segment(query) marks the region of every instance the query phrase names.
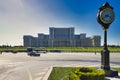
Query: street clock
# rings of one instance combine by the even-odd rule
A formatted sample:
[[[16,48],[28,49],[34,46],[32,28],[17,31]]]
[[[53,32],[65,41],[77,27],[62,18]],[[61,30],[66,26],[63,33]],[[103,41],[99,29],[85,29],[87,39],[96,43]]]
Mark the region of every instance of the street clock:
[[[103,9],[100,13],[100,18],[101,22],[103,22],[105,24],[109,24],[113,22],[114,20],[114,14],[113,10],[109,8],[107,8]]]
[[[107,41],[107,31],[110,25],[114,20],[115,18],[115,14],[113,10],[112,5],[111,7],[107,1],[104,5],[103,3],[103,6],[100,7],[98,11],[97,18],[98,24],[99,22],[100,26],[101,24],[104,31],[104,43],[103,50],[101,52],[101,70],[102,68],[105,72],[105,76],[113,77],[114,76],[118,76],[118,71],[112,70],[110,68],[110,54],[109,56],[110,51],[108,50]]]
[[[112,7],[108,4],[108,3],[107,1],[104,5],[103,3],[103,6],[99,8],[99,10],[97,16],[97,21],[101,24],[104,29],[108,29],[109,25],[113,22],[115,18],[115,14]]]

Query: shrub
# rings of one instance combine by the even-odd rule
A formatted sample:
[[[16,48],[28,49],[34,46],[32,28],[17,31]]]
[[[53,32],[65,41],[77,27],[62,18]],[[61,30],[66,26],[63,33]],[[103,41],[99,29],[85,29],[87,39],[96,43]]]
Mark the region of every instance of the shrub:
[[[82,80],[78,78],[80,77],[75,74],[75,73],[71,72],[69,75],[69,80]]]
[[[70,80],[100,80],[104,80],[105,74],[105,72],[101,70],[97,70],[96,68],[86,68],[82,67],[84,68],[76,68],[74,72],[73,70],[72,74],[71,72],[69,76]],[[78,76],[78,77],[77,78],[77,76]],[[78,78],[79,76],[79,79]]]
[[[86,73],[91,72],[92,72],[96,69],[94,68],[88,68],[82,67],[84,68],[80,68],[79,71],[82,72]]]

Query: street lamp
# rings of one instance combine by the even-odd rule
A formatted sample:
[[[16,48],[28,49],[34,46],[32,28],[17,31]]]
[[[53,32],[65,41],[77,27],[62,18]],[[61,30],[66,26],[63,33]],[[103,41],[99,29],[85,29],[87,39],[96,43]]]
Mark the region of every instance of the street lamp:
[[[107,1],[106,3],[102,4],[104,5],[100,7],[98,11],[97,18],[98,23],[101,25],[104,31],[104,43],[103,50],[101,52],[101,70],[102,68],[105,72],[107,77],[108,76],[118,76],[118,72],[116,71],[111,70],[110,68],[110,64],[109,51],[107,45],[107,31],[110,25],[114,20],[115,19],[115,15],[112,5],[111,7]]]

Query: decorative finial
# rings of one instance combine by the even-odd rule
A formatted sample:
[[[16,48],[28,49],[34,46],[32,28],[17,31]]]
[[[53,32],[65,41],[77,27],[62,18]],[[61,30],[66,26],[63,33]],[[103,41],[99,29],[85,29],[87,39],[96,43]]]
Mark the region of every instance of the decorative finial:
[[[103,5],[103,7],[109,7],[113,9],[111,5],[110,7],[110,4],[107,2],[106,1]]]
[[[102,5],[105,6],[110,6],[108,2],[106,2]]]

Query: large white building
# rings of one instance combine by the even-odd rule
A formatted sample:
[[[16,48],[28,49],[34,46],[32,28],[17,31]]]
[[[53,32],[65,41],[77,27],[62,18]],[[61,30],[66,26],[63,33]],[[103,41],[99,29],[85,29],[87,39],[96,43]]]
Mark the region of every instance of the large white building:
[[[65,46],[63,47],[69,46],[84,47],[99,46],[101,45],[101,37],[99,36],[86,37],[86,33],[79,34],[75,35],[74,31],[74,27],[66,28],[58,28],[50,27],[49,30],[49,35],[44,35],[46,34],[40,33],[39,32],[38,37],[34,37],[30,35],[24,35],[23,39],[24,41],[24,46],[27,47],[46,47],[61,46]]]

